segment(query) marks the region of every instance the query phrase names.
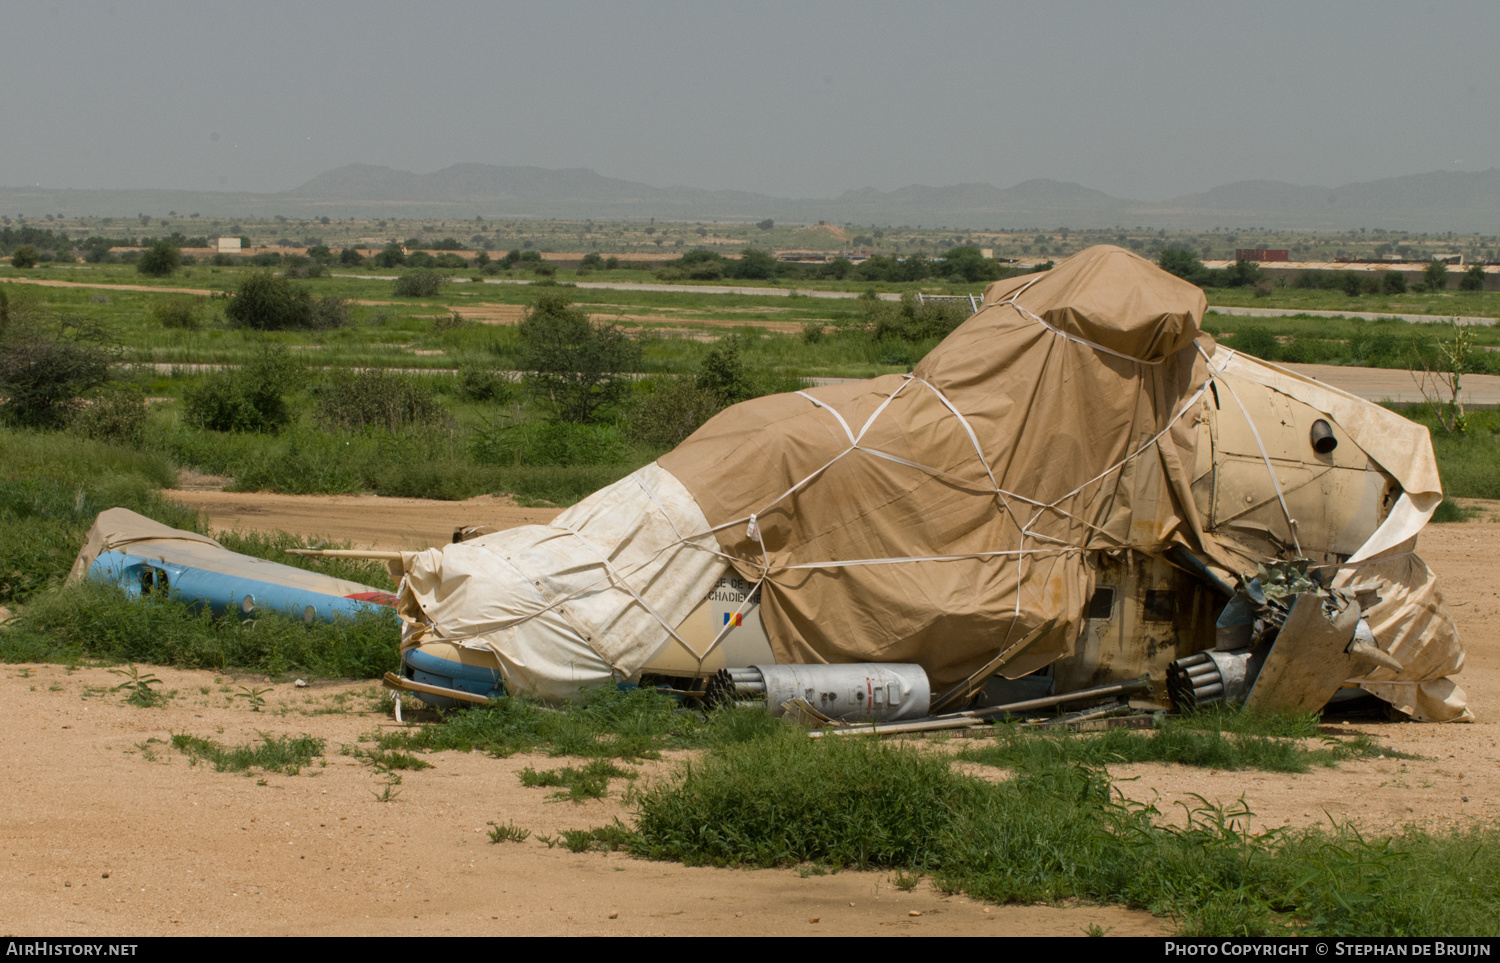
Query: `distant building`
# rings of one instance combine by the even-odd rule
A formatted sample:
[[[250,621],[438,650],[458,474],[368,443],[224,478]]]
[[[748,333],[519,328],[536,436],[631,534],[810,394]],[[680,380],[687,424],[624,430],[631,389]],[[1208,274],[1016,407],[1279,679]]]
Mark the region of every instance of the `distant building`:
[[[242,249],[241,237],[235,237],[220,237],[217,239],[216,250],[220,253],[240,253]]]
[[[1236,249],[1236,260],[1263,262],[1289,261],[1289,251],[1284,249],[1248,248],[1246,249]]]

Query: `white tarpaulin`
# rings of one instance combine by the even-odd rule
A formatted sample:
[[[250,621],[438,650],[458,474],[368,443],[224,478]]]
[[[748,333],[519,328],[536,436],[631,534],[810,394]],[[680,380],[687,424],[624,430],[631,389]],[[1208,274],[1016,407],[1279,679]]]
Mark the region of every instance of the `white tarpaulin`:
[[[574,696],[580,689],[632,676],[663,644],[680,644],[669,630],[681,622],[729,568],[702,512],[681,483],[654,463],[579,502],[548,525],[517,528],[426,551],[403,553],[404,579],[398,609],[404,620],[403,649],[437,640],[493,650],[510,693],[553,701]]]

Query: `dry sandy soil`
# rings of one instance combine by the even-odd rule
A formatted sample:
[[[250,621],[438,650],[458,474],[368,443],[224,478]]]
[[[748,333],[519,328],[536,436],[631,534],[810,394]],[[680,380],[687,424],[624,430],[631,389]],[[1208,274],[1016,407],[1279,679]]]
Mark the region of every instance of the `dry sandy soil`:
[[[490,844],[486,825],[511,821],[540,835],[630,817],[618,795],[582,804],[551,800],[552,790],[522,787],[516,774],[527,765],[556,767],[569,760],[442,753],[429,757],[435,768],[406,774],[391,801],[377,800],[383,783],[368,765],[338,753],[364,733],[392,726],[372,683],[295,686],[191,671],[155,670],[175,696],[165,709],[136,709],[105,690],[120,679],[104,669],[0,666],[0,705],[9,724],[0,751],[9,791],[0,796],[0,931],[73,936],[113,934],[522,934],[1077,935],[1094,922],[1119,934],[1162,934],[1169,921],[1113,907],[990,907],[922,885],[906,894],[883,872],[805,876],[794,870],[717,870],[635,860],[619,854],[575,854],[538,842]],[[1369,760],[1298,776],[1215,772],[1155,765],[1118,766],[1123,791],[1169,810],[1193,792],[1226,804],[1243,797],[1262,827],[1348,818],[1376,830],[1409,824],[1440,826],[1500,816],[1500,549],[1500,526],[1488,520],[1430,527],[1420,550],[1445,580],[1445,594],[1464,631],[1469,658],[1461,678],[1479,722],[1447,726],[1375,722],[1339,723],[1420,758]],[[489,500],[455,503],[357,497],[327,499],[178,492],[223,526],[291,529],[390,548],[447,542],[455,523],[543,521],[550,513]],[[269,734],[313,734],[328,741],[327,759],[295,776],[219,774],[167,746],[173,732],[190,733],[235,745]],[[270,687],[263,713],[236,696],[240,685]],[[662,778],[675,759],[644,765],[642,779]]]
[[[462,501],[443,501],[363,495],[349,495],[312,497],[260,492],[226,492],[209,488],[170,491],[170,497],[207,515],[211,529],[247,531],[280,530],[306,535],[310,544],[320,540],[351,543],[353,547],[391,550],[420,549],[451,542],[455,527],[486,524],[500,529],[549,522],[560,510],[549,508],[521,508],[505,497],[481,496]]]

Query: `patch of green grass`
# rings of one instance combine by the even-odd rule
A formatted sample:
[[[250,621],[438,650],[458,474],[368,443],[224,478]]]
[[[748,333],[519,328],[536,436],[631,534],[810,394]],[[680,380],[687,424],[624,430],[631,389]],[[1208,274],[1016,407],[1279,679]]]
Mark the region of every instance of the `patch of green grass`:
[[[1446,496],[1494,499],[1500,498],[1500,409],[1481,409],[1468,412],[1468,430],[1463,433],[1449,433],[1440,426],[1435,408],[1428,404],[1389,406],[1403,416],[1429,428]],[[1452,503],[1447,509],[1439,508],[1445,514],[1436,521],[1462,521],[1463,509]],[[1500,353],[1486,352],[1499,357]]]
[[[867,738],[813,740],[791,731],[719,749],[684,767],[679,777],[639,791],[637,831],[629,847],[640,856],[709,865],[794,866],[804,864],[874,868],[931,875],[936,886],[997,902],[1052,902],[1070,899],[1125,904],[1172,917],[1186,935],[1278,935],[1358,932],[1367,935],[1485,935],[1500,911],[1500,836],[1493,827],[1472,826],[1432,835],[1412,828],[1390,836],[1364,836],[1351,825],[1255,833],[1247,809],[1202,804],[1188,812],[1186,827],[1161,826],[1155,808],[1118,800],[1101,770],[1078,764],[1040,764],[998,784],[954,772],[946,756]]]
[[[1444,498],[1434,511],[1430,521],[1436,523],[1462,523],[1481,513],[1473,509],[1462,506],[1450,498]]]
[[[245,622],[233,616],[221,618],[176,600],[151,597],[132,599],[117,587],[85,582],[71,588],[52,588],[33,599],[0,637],[0,660],[8,662],[121,663],[130,662],[204,669],[247,669],[270,674],[296,672],[315,677],[377,678],[395,663],[400,631],[386,612],[373,612],[351,619],[305,624],[302,620],[272,613]]]
[[[529,787],[559,787],[566,791],[554,794],[554,798],[567,798],[577,803],[589,798],[601,799],[607,796],[610,778],[636,779],[637,773],[619,766],[607,759],[597,759],[580,768],[570,767],[539,771],[528,765],[519,775],[522,785]]]
[[[545,751],[552,755],[604,759],[613,758],[630,759],[655,757],[662,749],[694,737],[702,726],[695,715],[679,713],[675,702],[650,690],[602,687],[562,710],[546,709],[520,699],[504,697],[487,706],[477,706],[443,714],[442,722],[412,730],[399,730],[381,734],[377,744],[383,749],[427,751],[482,751],[499,757],[527,751]]]
[[[1156,731],[1112,729],[1099,733],[1070,734],[1032,731],[1013,726],[998,726],[992,743],[966,749],[961,757],[969,761],[1027,771],[1068,764],[1096,766],[1142,762],[1161,762],[1230,771],[1248,769],[1293,773],[1306,772],[1314,763],[1333,767],[1341,759],[1362,757],[1382,751],[1367,738],[1343,741],[1329,738],[1321,748],[1308,749],[1300,739],[1250,734],[1227,733],[1216,729],[1197,728],[1168,720]]]
[[[252,769],[295,775],[324,753],[325,740],[309,735],[275,737],[262,733],[260,744],[249,743],[229,748],[214,740],[183,733],[171,736],[172,746],[187,756],[193,765],[206,761],[218,772],[242,772],[247,774]]]
[[[39,433],[0,428],[0,605],[25,602],[66,575],[99,511],[122,506],[175,527],[200,530],[199,515],[161,497],[160,486],[175,483],[176,471],[164,456],[62,433]]]

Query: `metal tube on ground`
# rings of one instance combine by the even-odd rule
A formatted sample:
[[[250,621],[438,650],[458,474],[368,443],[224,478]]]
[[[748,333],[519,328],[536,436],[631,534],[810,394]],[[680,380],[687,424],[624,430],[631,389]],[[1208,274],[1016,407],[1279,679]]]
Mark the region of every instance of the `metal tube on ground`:
[[[1005,705],[900,723],[813,730],[808,734],[814,738],[829,734],[839,735],[853,733],[891,734],[972,727],[993,716],[1050,707],[1084,699],[1128,694],[1152,688],[1147,679],[1137,680]]]

